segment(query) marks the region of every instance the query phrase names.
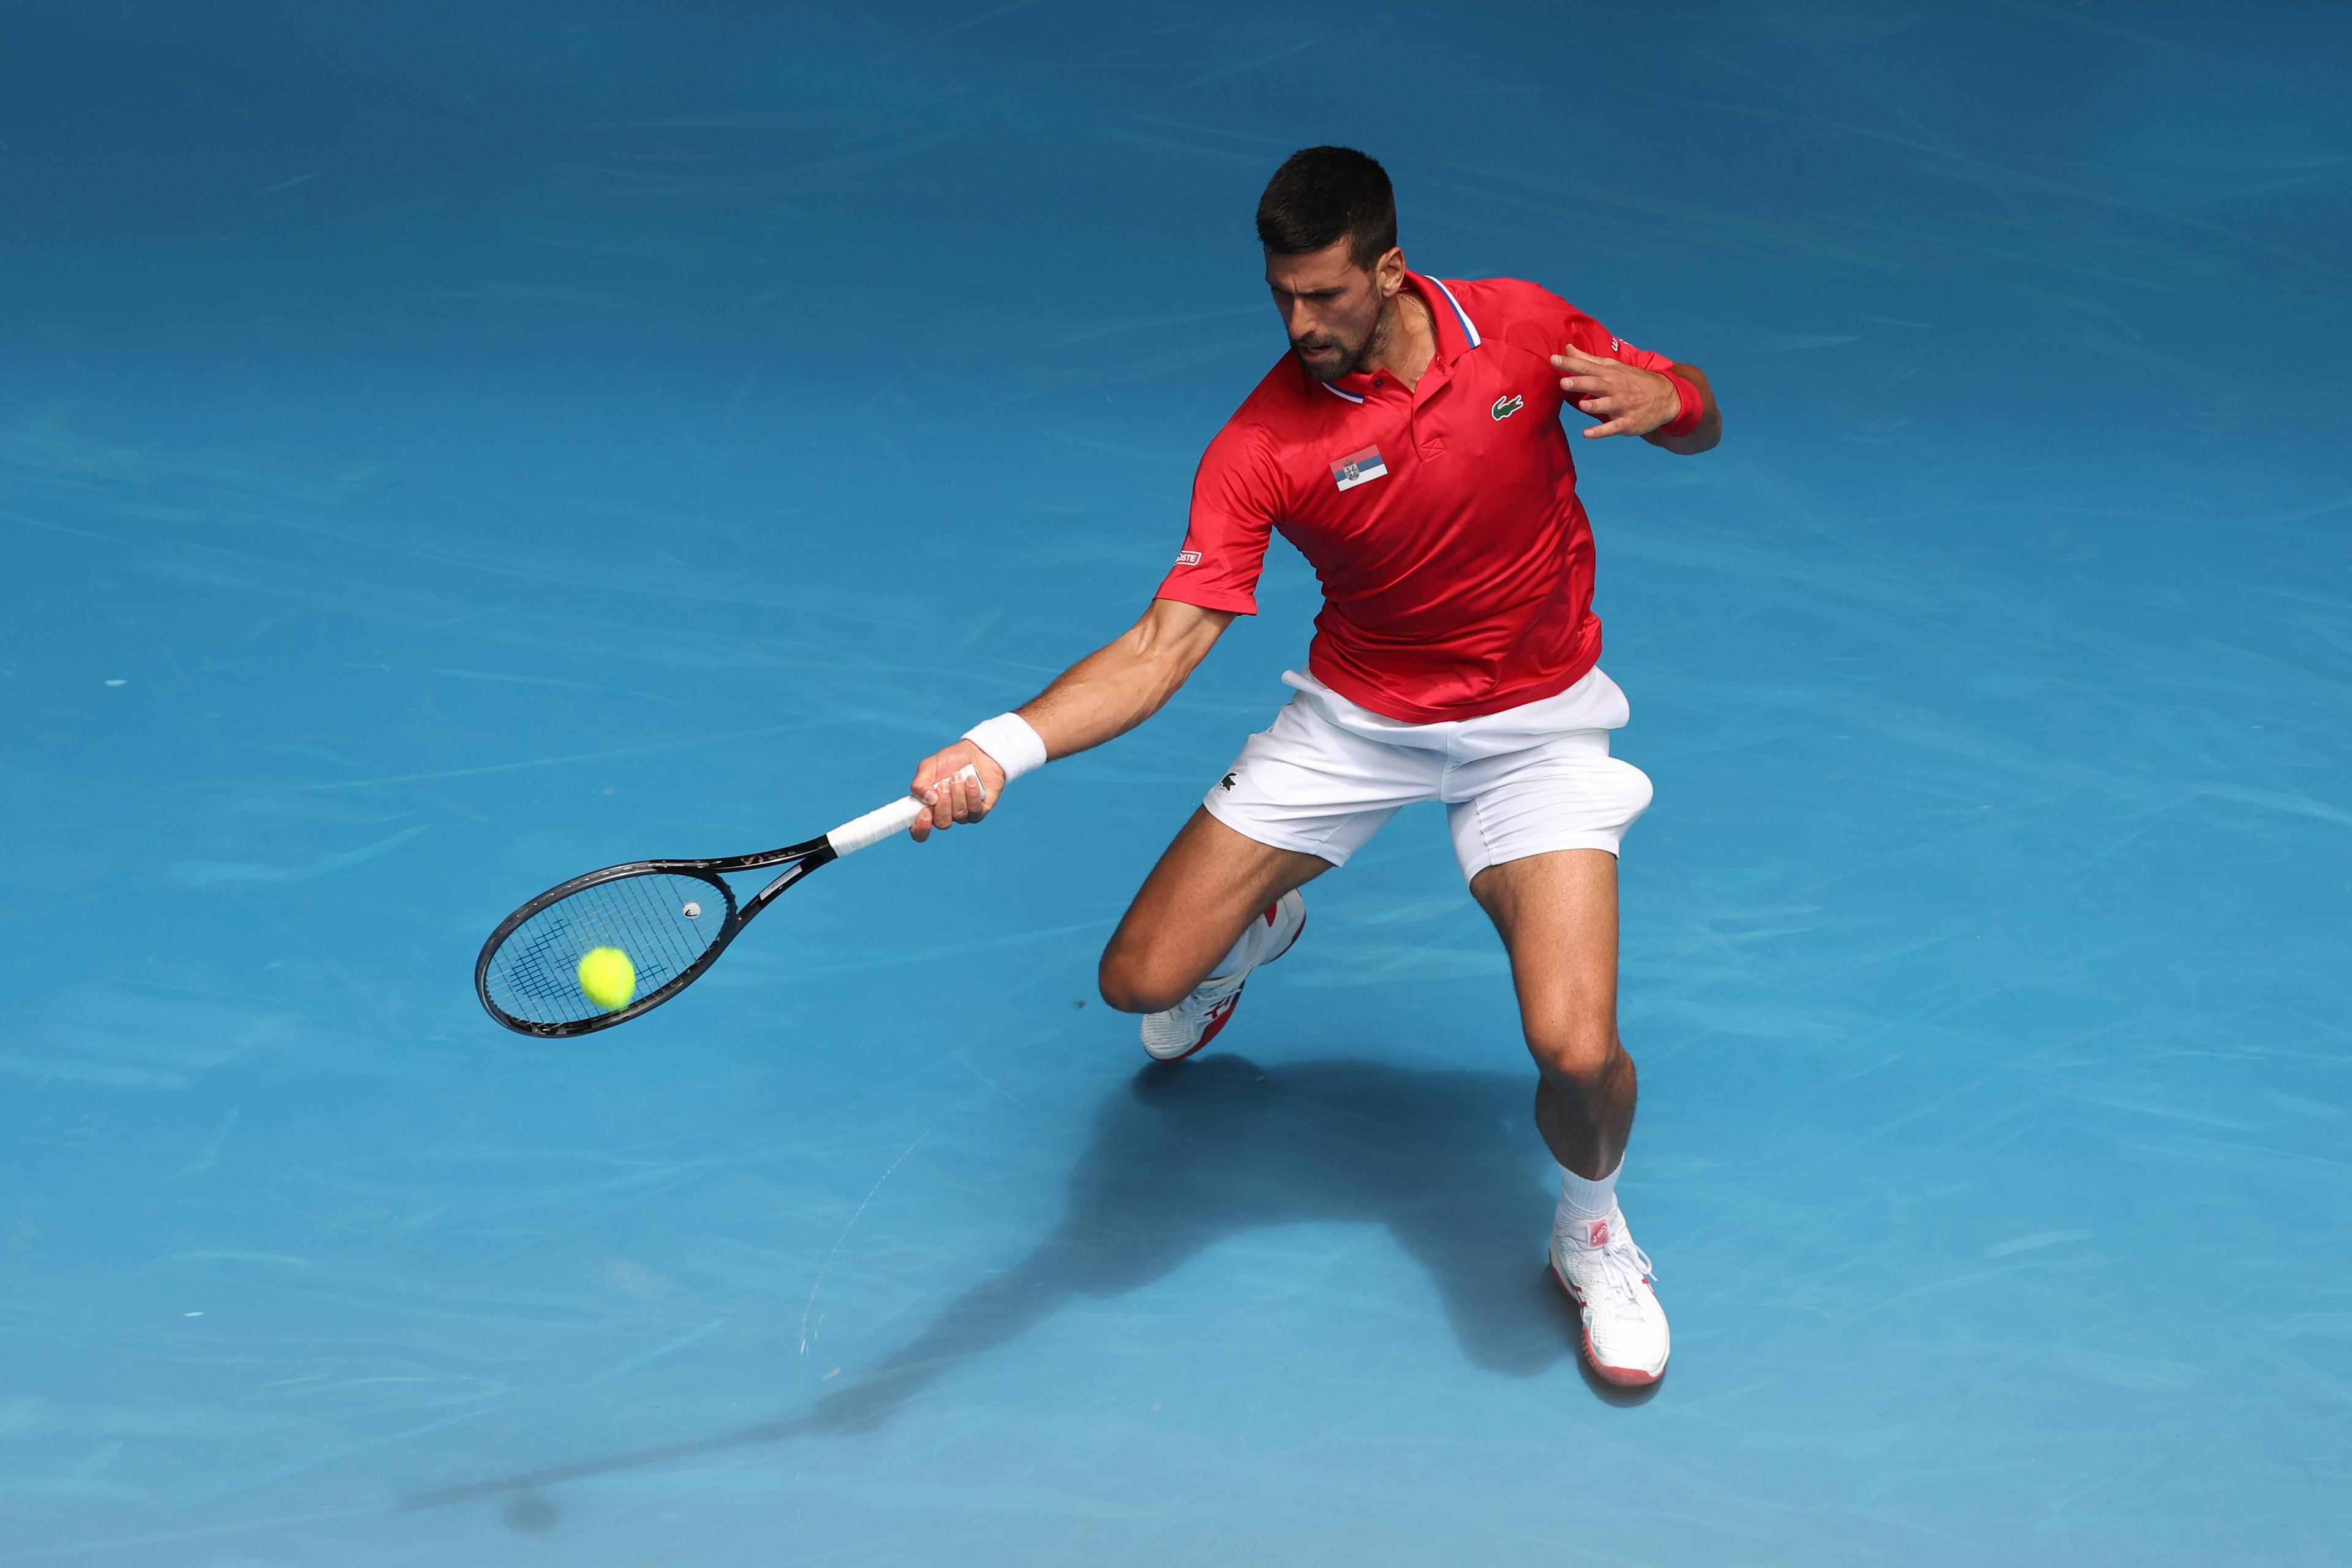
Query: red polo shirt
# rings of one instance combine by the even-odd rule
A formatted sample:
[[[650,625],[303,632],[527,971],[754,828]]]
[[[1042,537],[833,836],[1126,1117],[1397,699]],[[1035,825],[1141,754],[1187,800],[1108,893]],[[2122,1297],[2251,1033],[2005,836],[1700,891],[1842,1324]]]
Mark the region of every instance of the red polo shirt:
[[[1436,331],[1436,357],[1412,389],[1386,372],[1318,384],[1287,352],[1212,441],[1198,468],[1184,548],[1157,596],[1208,608],[1250,614],[1270,531],[1278,528],[1316,569],[1326,599],[1309,653],[1308,670],[1334,690],[1374,711],[1410,723],[1476,718],[1560,692],[1583,676],[1599,658],[1601,627],[1591,610],[1595,553],[1559,413],[1564,403],[1549,357],[1563,344],[1656,371],[1674,362],[1621,342],[1592,319],[1538,285],[1513,279],[1440,280],[1408,272],[1405,284],[1428,306]]]

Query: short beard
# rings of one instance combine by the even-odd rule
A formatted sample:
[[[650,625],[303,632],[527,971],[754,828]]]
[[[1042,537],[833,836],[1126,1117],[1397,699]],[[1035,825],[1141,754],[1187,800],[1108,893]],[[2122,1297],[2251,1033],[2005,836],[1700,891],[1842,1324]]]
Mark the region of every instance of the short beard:
[[[1392,338],[1395,301],[1384,300],[1372,329],[1364,341],[1351,352],[1345,353],[1328,368],[1319,369],[1300,354],[1301,343],[1292,342],[1293,354],[1310,379],[1328,384],[1357,373],[1368,363],[1380,357]]]

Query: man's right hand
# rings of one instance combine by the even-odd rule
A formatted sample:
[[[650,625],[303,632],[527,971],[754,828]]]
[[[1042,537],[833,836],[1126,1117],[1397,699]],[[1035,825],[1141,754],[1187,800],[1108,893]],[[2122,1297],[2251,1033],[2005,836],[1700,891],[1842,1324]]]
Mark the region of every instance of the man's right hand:
[[[918,842],[925,841],[934,829],[943,830],[959,822],[974,822],[984,816],[996,803],[1005,783],[1003,771],[987,752],[969,741],[961,741],[922,761],[917,770],[908,793],[931,809],[914,822],[909,832]],[[982,785],[977,789],[961,773],[968,764],[977,772]]]

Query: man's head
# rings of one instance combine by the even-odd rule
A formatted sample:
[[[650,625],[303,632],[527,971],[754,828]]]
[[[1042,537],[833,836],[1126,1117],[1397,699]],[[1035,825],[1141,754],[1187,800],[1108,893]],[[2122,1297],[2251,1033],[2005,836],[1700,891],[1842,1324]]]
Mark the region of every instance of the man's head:
[[[1257,205],[1256,226],[1266,258],[1266,278],[1296,354],[1310,377],[1330,383],[1359,369],[1388,338],[1393,300],[1403,285],[1403,254],[1396,246],[1396,220],[1391,183],[1378,162],[1353,149],[1321,145],[1295,153],[1275,174]]]

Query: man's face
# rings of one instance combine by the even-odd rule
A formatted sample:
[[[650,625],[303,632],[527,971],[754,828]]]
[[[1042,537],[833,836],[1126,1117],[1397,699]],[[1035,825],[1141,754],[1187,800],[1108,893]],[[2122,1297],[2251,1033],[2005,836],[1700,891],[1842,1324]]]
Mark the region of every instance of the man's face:
[[[1349,242],[1344,238],[1318,251],[1294,255],[1266,254],[1266,279],[1296,355],[1310,377],[1327,384],[1359,370],[1380,338],[1385,307],[1402,281],[1402,252],[1392,248],[1368,273],[1349,258]]]

